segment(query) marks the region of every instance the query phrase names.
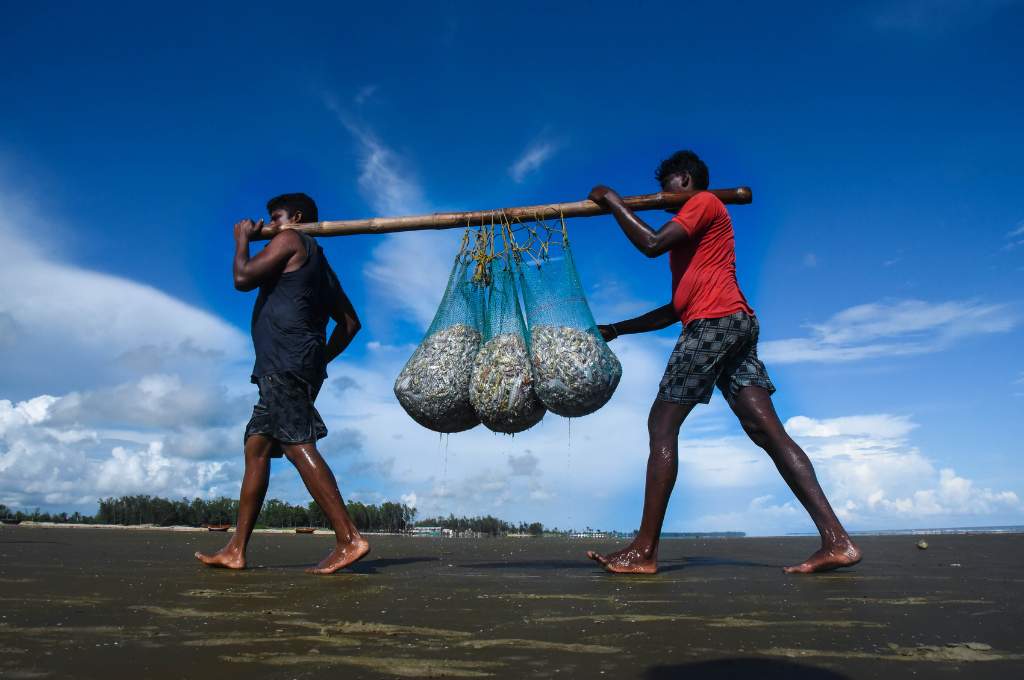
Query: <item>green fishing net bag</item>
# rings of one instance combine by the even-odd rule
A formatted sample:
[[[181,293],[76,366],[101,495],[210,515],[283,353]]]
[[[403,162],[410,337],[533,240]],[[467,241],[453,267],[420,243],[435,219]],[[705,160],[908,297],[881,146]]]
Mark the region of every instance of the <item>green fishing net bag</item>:
[[[475,358],[481,346],[487,288],[478,275],[476,263],[466,254],[466,240],[452,269],[445,292],[434,318],[423,339],[398,376],[394,385],[394,393],[405,411],[420,425],[439,433],[453,433],[467,430],[481,423],[470,401],[470,385]]]
[[[560,231],[556,230],[541,257],[524,259],[518,266],[529,328],[530,349],[535,392],[548,410],[564,417],[577,417],[591,414],[605,405],[612,396],[620,381],[622,370],[620,362],[601,336],[589,307],[574,261],[564,225]]]
[[[530,361],[527,331],[520,304],[517,280],[514,269],[507,258],[502,257],[491,262],[491,277],[484,324],[484,341],[473,363],[470,385],[470,401],[481,422],[492,431],[510,434],[521,432],[537,424],[545,415],[545,408],[533,390],[533,373]]]

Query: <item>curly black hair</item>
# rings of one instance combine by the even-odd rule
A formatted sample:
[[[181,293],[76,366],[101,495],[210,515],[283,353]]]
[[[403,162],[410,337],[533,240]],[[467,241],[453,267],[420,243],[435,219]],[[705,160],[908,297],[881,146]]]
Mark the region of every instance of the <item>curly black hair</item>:
[[[706,164],[691,150],[681,150],[662,161],[657,170],[655,176],[659,184],[669,175],[687,173],[691,176],[695,188],[700,190],[707,189],[709,185],[709,172]]]
[[[297,213],[301,213],[303,222],[315,222],[319,221],[317,207],[315,201],[311,197],[304,193],[290,193],[280,195],[270,199],[267,203],[267,212],[272,214],[274,210],[281,208],[285,209],[288,213],[289,217],[293,216]]]

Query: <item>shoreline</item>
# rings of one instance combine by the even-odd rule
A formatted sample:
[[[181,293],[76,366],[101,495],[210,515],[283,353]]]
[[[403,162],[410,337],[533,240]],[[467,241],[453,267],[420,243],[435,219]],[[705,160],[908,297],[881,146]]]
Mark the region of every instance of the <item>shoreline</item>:
[[[1011,525],[953,528],[935,528],[851,531],[849,535],[859,537],[912,536],[928,536],[1011,535],[1024,533],[1024,526]],[[6,527],[19,527],[43,529],[84,529],[212,533],[234,533],[236,527],[232,526],[223,532],[211,531],[206,527],[197,527],[177,525],[163,526],[148,524],[125,525],[44,522],[24,520],[17,524],[1,524],[0,530]],[[804,539],[818,537],[813,533],[796,533],[756,536],[715,535],[722,532],[709,532],[705,535],[698,532],[687,532],[694,534],[683,536],[662,535],[662,540],[740,540],[745,538],[756,539]],[[564,538],[568,540],[628,540],[632,535],[576,536],[557,534],[536,536],[519,534],[507,534],[498,537],[484,536],[450,536],[444,538]],[[431,538],[427,534],[420,535],[410,532],[360,532],[367,536],[385,536]],[[275,534],[296,534],[295,527],[282,528],[256,528],[252,533]],[[316,527],[311,535],[333,535],[333,529]]]

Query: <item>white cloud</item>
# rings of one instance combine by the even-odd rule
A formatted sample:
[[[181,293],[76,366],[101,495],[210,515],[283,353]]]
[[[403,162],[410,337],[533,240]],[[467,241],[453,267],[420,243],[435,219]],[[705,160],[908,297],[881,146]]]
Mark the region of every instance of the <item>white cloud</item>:
[[[6,293],[0,300],[0,340],[5,350],[0,372],[0,502],[10,506],[76,506],[92,512],[97,496],[109,493],[157,493],[165,495],[235,493],[229,474],[238,470],[223,460],[240,452],[240,429],[249,408],[238,395],[246,384],[251,352],[246,335],[222,320],[151,287],[130,280],[69,265],[54,258],[54,249],[37,245],[56,230],[36,213],[31,239],[11,226],[15,220],[0,221],[0,236],[12,258],[0,271],[0,285]],[[23,201],[7,195],[4,202],[17,214]],[[228,448],[225,432],[233,430]],[[238,373],[226,381],[226,371]]]
[[[234,493],[234,484],[224,488],[230,466],[223,461],[199,461],[183,459],[166,452],[162,440],[155,438],[142,445],[120,443],[96,430],[51,426],[58,397],[44,395],[18,403],[0,399],[0,503],[17,507],[82,505],[89,511],[97,498],[106,495],[146,493],[173,497],[190,496],[213,496],[223,492]]]
[[[1024,245],[1024,221],[1022,221],[1012,230],[1006,234],[1003,250],[1013,250]]]
[[[132,353],[157,355],[160,349],[189,355],[196,360],[217,356],[250,357],[248,340],[243,333],[217,317],[174,298],[147,285],[54,261],[7,221],[0,221],[0,239],[12,255],[0,270],[0,288],[6,292],[0,299],[0,340],[5,356],[0,365],[0,382],[7,397],[14,393],[24,396],[46,392],[62,392],[73,386],[92,384],[96,378],[117,374],[124,378],[136,371],[130,360]],[[8,197],[8,205],[17,203],[16,199]],[[32,223],[41,224],[38,215]]]
[[[370,84],[359,89],[354,98],[354,101],[357,106],[360,106],[367,102],[379,90],[379,86],[375,84]]]
[[[933,303],[917,300],[905,300],[860,305],[841,311],[823,323],[809,325],[812,337],[762,341],[758,350],[766,360],[772,363],[821,362],[838,362],[929,353],[945,349],[955,341],[968,336],[1010,331],[1017,323],[1017,317],[1006,304],[988,304],[975,301],[954,301]]]
[[[988,23],[1004,8],[1014,4],[1019,0],[888,0],[870,6],[871,22],[877,30],[921,35],[931,37],[937,37],[950,32],[961,31]]]
[[[515,182],[522,183],[526,177],[540,169],[561,147],[561,143],[542,137],[530,142],[517,159],[513,162],[508,171],[510,176]]]
[[[909,417],[877,414],[818,420],[802,416],[789,419],[785,427],[801,444],[814,463],[835,510],[844,520],[873,525],[937,517],[954,520],[969,516],[1019,510],[1020,502],[1016,493],[1008,490],[998,491],[979,487],[971,480],[957,475],[951,467],[938,468],[909,441],[909,434],[916,426]]]
[[[408,315],[424,329],[433,318],[457,250],[461,235],[456,232],[440,231],[421,231],[385,235],[374,249],[363,270],[375,302],[383,302],[385,307]],[[431,209],[408,161],[404,163],[397,152],[381,141],[367,126],[357,123],[332,98],[326,97],[326,104],[353,138],[360,153],[358,182],[361,193],[377,216],[391,216],[428,213]]]

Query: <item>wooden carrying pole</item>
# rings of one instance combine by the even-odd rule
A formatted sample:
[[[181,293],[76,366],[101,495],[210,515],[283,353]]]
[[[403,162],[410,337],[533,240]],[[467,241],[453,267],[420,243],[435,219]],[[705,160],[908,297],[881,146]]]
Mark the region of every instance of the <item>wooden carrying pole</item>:
[[[497,224],[504,220],[513,221],[530,221],[538,219],[585,217],[608,214],[606,209],[589,200],[479,211],[439,213],[423,215],[305,223],[292,227],[316,236],[336,236],[366,234],[378,234],[409,231],[445,229]],[[662,209],[678,209],[698,191],[679,193],[659,193],[626,197],[622,200],[634,211]],[[753,200],[750,187],[739,188],[709,190],[725,204],[749,204]],[[271,238],[281,229],[265,227],[257,236],[257,240]]]

